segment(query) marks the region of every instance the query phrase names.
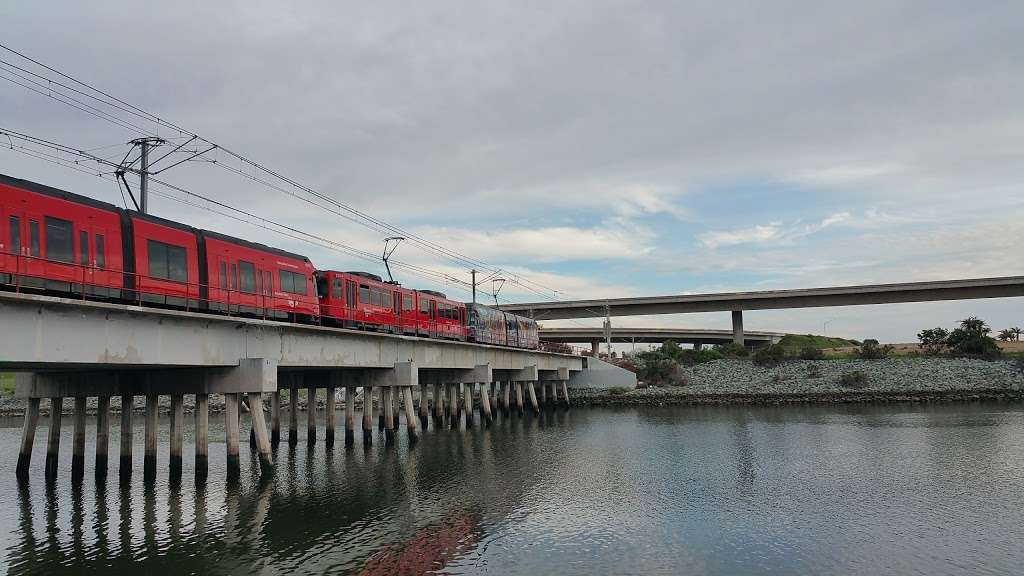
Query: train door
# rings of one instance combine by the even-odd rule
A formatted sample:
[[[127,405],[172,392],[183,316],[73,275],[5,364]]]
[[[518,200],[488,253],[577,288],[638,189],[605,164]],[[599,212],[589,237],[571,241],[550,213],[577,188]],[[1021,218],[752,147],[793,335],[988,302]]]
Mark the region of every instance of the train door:
[[[13,273],[17,273],[23,252],[23,217],[18,213],[0,208],[0,220],[3,224],[3,238],[0,238],[0,262],[3,270]]]
[[[351,319],[355,317],[355,311],[357,304],[358,287],[356,282],[352,280],[345,280],[345,301],[343,314],[343,318],[347,319]]]
[[[76,279],[81,279],[83,293],[92,294],[96,292],[97,284],[92,263],[94,254],[92,249],[91,230],[89,226],[75,228],[75,249]]]
[[[17,214],[21,220],[22,234],[22,257],[20,266],[21,274],[32,278],[26,280],[31,285],[42,287],[42,280],[45,276],[45,264],[42,253],[42,227],[43,219],[40,213],[33,211],[23,211]]]

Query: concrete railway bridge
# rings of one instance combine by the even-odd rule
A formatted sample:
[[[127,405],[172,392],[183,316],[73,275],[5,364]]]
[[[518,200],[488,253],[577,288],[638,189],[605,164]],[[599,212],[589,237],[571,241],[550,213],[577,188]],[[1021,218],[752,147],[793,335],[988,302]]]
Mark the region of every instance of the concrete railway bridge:
[[[433,412],[436,425],[474,426],[475,406],[486,423],[499,411],[523,413],[525,406],[535,411],[561,404],[568,407],[569,380],[585,380],[591,359],[578,356],[467,343],[80,300],[28,294],[0,293],[0,371],[16,372],[16,394],[28,401],[16,474],[28,478],[42,398],[50,398],[49,429],[44,474],[49,480],[57,476],[63,399],[74,398],[71,474],[75,480],[84,476],[86,405],[88,397],[97,397],[96,475],[107,475],[110,438],[110,399],[119,395],[123,406],[133,405],[135,396],[144,396],[144,479],[151,482],[157,475],[157,416],[159,395],[170,396],[169,474],[180,477],[184,426],[183,395],[195,394],[195,474],[205,477],[208,466],[209,393],[224,395],[228,474],[237,474],[239,467],[239,411],[243,393],[252,412],[250,442],[257,449],[262,470],[273,469],[272,445],[281,439],[280,391],[287,388],[290,398],[288,443],[298,442],[298,391],[305,388],[309,403],[315,405],[317,389],[326,389],[325,442],[334,444],[336,389],[344,388],[345,444],[354,443],[356,425],[355,402],[357,389],[362,389],[362,442],[371,443],[376,398],[386,443],[392,443],[399,426],[399,409],[404,410],[407,433],[415,440]],[[132,475],[132,410],[121,410],[119,475],[124,479]],[[307,410],[307,442],[318,439],[316,409]],[[266,421],[263,399],[270,395],[270,425]]]

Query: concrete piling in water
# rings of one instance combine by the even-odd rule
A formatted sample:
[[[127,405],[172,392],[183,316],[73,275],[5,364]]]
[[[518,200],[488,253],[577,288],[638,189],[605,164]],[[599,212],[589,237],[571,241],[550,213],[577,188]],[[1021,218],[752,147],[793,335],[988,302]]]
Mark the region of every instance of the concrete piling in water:
[[[429,416],[428,395],[428,390],[427,385],[421,385],[419,388],[419,403],[418,412],[421,426],[425,430],[428,425]]]
[[[443,413],[442,384],[433,384],[433,392],[434,414],[435,422],[439,422],[443,421]]]
[[[480,389],[480,408],[483,420],[486,424],[490,424],[493,420],[492,409],[489,392],[491,384],[486,382],[481,384]]]
[[[473,411],[474,383],[465,383],[463,402],[465,412],[466,422],[466,427],[471,428],[474,424]]]
[[[496,382],[490,383],[492,395],[491,401],[492,403],[491,410],[492,408],[492,419],[498,413],[500,405],[500,401],[499,397],[500,391],[500,385]]]
[[[390,396],[392,401],[393,407],[392,416],[393,414],[393,424],[392,429],[397,432],[400,426],[400,419],[401,407],[400,405],[403,399],[401,390],[395,388]]]
[[[226,451],[227,468],[229,476],[233,476],[238,474],[240,468],[239,447],[239,425],[238,421],[239,403],[239,393],[228,393],[224,394],[225,408],[225,429]]]
[[[384,387],[378,387],[378,427],[378,431],[384,431],[385,427],[385,420],[387,411],[386,408],[386,391]]]
[[[183,435],[184,429],[183,394],[171,394],[170,417],[169,465],[170,477],[175,480],[181,477],[182,466]]]
[[[372,443],[373,417],[373,393],[372,388],[363,386],[363,400],[362,404],[363,420],[362,433],[364,446],[370,446]]]
[[[389,446],[394,444],[395,440],[394,415],[393,416],[394,404],[393,399],[394,391],[394,387],[390,386],[381,387],[382,407],[381,412],[384,418],[385,434],[385,445]]]
[[[568,409],[570,405],[569,396],[567,386],[567,381],[562,379],[561,383],[562,395],[564,403],[564,408]]]
[[[551,402],[552,406],[557,406],[558,400],[558,381],[551,381]]]
[[[310,384],[307,388],[307,444],[312,445],[316,443],[317,429],[316,421],[317,399],[317,388]]]
[[[354,409],[356,390],[355,386],[348,386],[345,390],[345,443],[346,447],[351,447],[354,443],[355,415]]]
[[[33,446],[39,414],[40,397],[29,398],[23,425],[22,438],[16,472],[17,478],[21,480],[27,479],[30,466]]]
[[[515,400],[516,404],[516,410],[521,417],[524,413],[524,403],[522,381],[515,381],[515,392],[516,396]]]
[[[499,385],[502,389],[502,409],[504,414],[507,415],[511,412],[511,404],[510,400],[511,396],[511,382],[504,381],[499,383]]]
[[[279,444],[280,440],[280,417],[281,413],[280,392],[279,390],[275,390],[271,395],[271,443],[275,446]]]
[[[146,404],[144,418],[144,482],[148,484],[154,482],[156,477],[157,453],[158,395],[150,393],[146,395]]]
[[[271,448],[265,419],[263,411],[262,392],[249,392],[250,404],[250,411],[253,434],[255,436],[262,474],[270,473],[273,469],[273,461],[271,453]]]
[[[94,475],[98,480],[107,477],[108,469],[109,437],[110,431],[109,419],[110,413],[110,395],[100,395],[97,400],[97,421],[95,455],[95,466]]]
[[[84,476],[85,444],[86,402],[86,397],[79,396],[74,398],[73,431],[72,464],[71,478],[73,482],[80,482]]]
[[[547,398],[548,383],[544,381],[540,381],[540,399],[539,404],[541,409],[544,409],[546,407],[548,399]]]
[[[536,394],[535,390],[534,381],[527,381],[527,394],[530,405],[535,414],[540,412],[540,408]]]
[[[63,405],[63,397],[50,397],[51,404],[50,409],[48,432],[47,452],[45,463],[45,477],[48,482],[56,479],[59,459],[60,430],[61,416]]]
[[[289,436],[288,441],[290,446],[294,447],[297,443],[298,411],[298,387],[294,377],[293,377],[289,387]]]
[[[132,474],[133,458],[133,439],[132,422],[134,399],[133,394],[122,394],[121,399],[120,455],[119,462],[119,476],[122,482],[130,479]]]
[[[413,394],[411,388],[406,385],[401,388],[405,406],[404,407],[407,424],[408,434],[411,442],[415,442],[418,438],[417,419],[413,403]]]
[[[326,387],[325,410],[325,444],[329,447],[333,446],[335,433],[335,397],[336,389],[332,386]]]
[[[205,481],[208,473],[208,438],[209,404],[208,394],[200,393],[195,396],[195,472],[197,484]]]
[[[459,386],[456,384],[448,384],[449,395],[448,399],[449,415],[449,423],[451,429],[457,429],[459,425],[459,414],[458,410],[459,402]]]
[[[59,460],[60,428],[63,405],[63,397],[51,397],[50,420],[49,425],[47,451],[45,466],[45,478],[49,481],[56,479]]]

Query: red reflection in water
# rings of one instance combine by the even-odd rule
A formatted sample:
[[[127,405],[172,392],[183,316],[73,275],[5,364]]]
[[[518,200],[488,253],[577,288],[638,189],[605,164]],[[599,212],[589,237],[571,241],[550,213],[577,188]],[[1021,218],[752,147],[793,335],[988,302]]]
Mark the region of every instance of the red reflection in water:
[[[443,568],[450,562],[474,547],[480,536],[472,530],[477,522],[469,516],[459,516],[449,518],[434,525],[424,527],[399,550],[394,549],[384,550],[372,556],[359,574],[365,576],[390,575],[413,575],[428,574]]]

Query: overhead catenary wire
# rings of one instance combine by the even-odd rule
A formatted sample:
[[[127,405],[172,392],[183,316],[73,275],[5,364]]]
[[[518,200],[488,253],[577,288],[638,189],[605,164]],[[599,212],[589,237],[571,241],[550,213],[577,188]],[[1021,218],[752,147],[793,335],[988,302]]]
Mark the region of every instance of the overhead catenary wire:
[[[253,168],[253,176],[213,159],[210,163],[248,178],[253,181],[287,194],[286,188],[272,183],[269,179],[275,179],[334,207],[329,209],[317,202],[307,199],[310,203],[345,219],[381,233],[402,235],[422,249],[456,263],[477,267],[493,273],[498,273],[498,268],[432,241],[410,231],[384,221],[317,191],[285,175],[230,149],[225,148],[199,135],[44,63],[1,43],[0,48],[63,79],[53,79],[4,60],[0,62],[48,83],[47,87],[54,86],[72,92],[165,129],[176,131],[184,138],[190,141],[197,140],[228,155]],[[506,271],[512,282],[536,294],[557,299],[559,291],[529,279],[522,275]],[[119,125],[124,120],[104,111],[104,116],[98,116]],[[159,136],[159,129],[151,132],[136,126],[139,132],[149,135]],[[262,172],[271,178],[266,179],[257,177],[256,172]],[[58,101],[82,109],[67,101],[54,98]],[[289,194],[294,197],[301,196],[294,193]]]

